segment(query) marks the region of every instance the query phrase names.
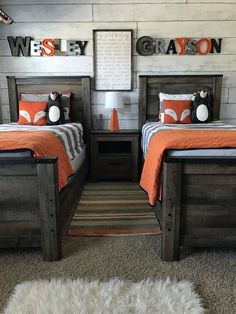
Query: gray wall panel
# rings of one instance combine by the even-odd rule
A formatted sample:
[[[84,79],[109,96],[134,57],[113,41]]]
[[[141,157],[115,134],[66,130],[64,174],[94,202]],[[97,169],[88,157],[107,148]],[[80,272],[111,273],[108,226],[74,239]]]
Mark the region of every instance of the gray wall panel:
[[[37,72],[41,72],[52,73],[56,71],[60,71],[63,69],[68,72],[78,74],[76,75],[92,74],[93,68],[93,61],[92,56],[65,57],[56,57],[0,57],[0,70],[6,73],[9,72],[18,72],[22,73]]]
[[[50,22],[40,23],[32,23],[14,23],[10,25],[0,25],[0,39],[4,39],[8,36],[31,36],[35,38],[41,39],[50,37],[50,38],[73,39],[92,40],[92,33],[93,29],[134,29],[134,36],[136,36],[136,22],[119,22],[115,23],[105,22],[106,23],[100,22],[96,23],[90,22],[79,22],[67,23],[63,22],[57,23]]]
[[[16,0],[0,0],[0,4],[10,5],[15,4],[66,4],[95,4],[105,4],[124,3],[142,3],[146,0],[66,0]],[[186,0],[148,0],[148,3],[186,3]],[[233,0],[224,0],[220,1],[214,0],[214,2],[233,2]]]
[[[42,4],[44,5],[40,5],[10,6],[0,6],[15,22],[33,22],[31,23],[38,22],[65,22],[88,21],[92,21],[92,5],[48,5]]]
[[[144,2],[144,4],[129,4],[121,5],[123,4],[105,5],[94,5],[94,21],[164,21],[193,21],[191,20],[200,21],[220,21],[235,20],[236,16],[236,4],[210,4],[206,3],[196,4],[149,4]]]
[[[0,40],[0,56],[11,56],[11,52],[9,47],[8,42],[7,40]]]
[[[136,0],[19,0],[0,0],[0,6],[17,22],[11,25],[0,24],[0,85],[2,89],[0,96],[3,112],[3,121],[9,121],[9,105],[6,76],[11,75],[17,76],[58,75],[93,75],[92,40],[92,29],[133,29],[135,38],[146,35],[163,38],[171,38],[187,36],[194,37],[223,37],[222,55],[202,56],[164,56],[142,57],[133,52],[133,91],[124,93],[126,106],[123,110],[119,110],[121,128],[134,128],[138,126],[138,76],[142,74],[187,74],[200,74],[223,73],[224,77],[223,83],[221,117],[231,122],[236,122],[236,0]],[[50,58],[42,57],[11,57],[7,41],[7,36],[30,36],[36,39],[53,38],[89,40],[85,57],[54,57]],[[105,93],[92,91],[92,110],[94,114],[103,113],[105,118],[105,126],[108,127],[110,112],[104,109]]]

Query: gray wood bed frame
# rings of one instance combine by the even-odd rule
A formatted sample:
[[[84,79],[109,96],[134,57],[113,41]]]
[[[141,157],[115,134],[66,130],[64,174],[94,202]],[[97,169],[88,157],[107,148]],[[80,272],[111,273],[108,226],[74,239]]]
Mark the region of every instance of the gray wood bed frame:
[[[163,198],[162,203],[158,202],[154,209],[161,226],[162,232],[162,239],[161,256],[163,260],[168,261],[178,260],[180,255],[180,246],[203,247],[236,247],[236,158],[232,157],[218,158],[206,158],[202,157],[194,158],[187,158],[165,157],[163,167]],[[146,120],[152,121],[156,121],[157,113],[157,92],[174,93],[191,93],[202,89],[206,89],[212,92],[214,97],[213,116],[213,120],[219,120],[222,82],[223,75],[183,75],[179,76],[175,75],[163,76],[154,75],[152,76],[140,76],[140,98],[139,115],[140,129]]]
[[[47,158],[0,158],[0,247],[42,247],[43,257],[44,261],[57,261],[62,257],[61,240],[67,229],[76,207],[77,202],[82,192],[86,175],[88,171],[88,159],[86,158],[80,169],[71,177],[67,186],[59,193],[58,184],[57,157],[49,157]],[[16,122],[18,118],[18,102],[21,93],[50,93],[53,89],[62,92],[72,92],[71,103],[71,116],[72,122],[82,122],[84,129],[84,141],[88,145],[89,132],[91,123],[90,114],[90,78],[86,76],[79,76],[77,77],[25,77],[21,78],[11,77],[7,77],[10,105],[11,122]]]

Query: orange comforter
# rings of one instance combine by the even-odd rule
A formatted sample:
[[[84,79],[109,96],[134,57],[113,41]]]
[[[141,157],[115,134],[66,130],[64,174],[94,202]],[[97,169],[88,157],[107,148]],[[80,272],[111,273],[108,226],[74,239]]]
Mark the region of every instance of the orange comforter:
[[[164,130],[154,135],[151,140],[149,146],[141,176],[140,186],[148,193],[150,205],[155,205],[157,199],[161,200],[161,186],[160,179],[164,152],[169,149],[180,149],[203,148],[236,148],[236,131],[230,130]]]
[[[73,174],[74,170],[63,146],[57,137],[49,132],[45,131],[4,131],[0,133],[0,149],[3,150],[26,149],[29,149],[33,151],[34,157],[58,157],[58,170],[59,190],[66,186],[68,181],[68,177]]]

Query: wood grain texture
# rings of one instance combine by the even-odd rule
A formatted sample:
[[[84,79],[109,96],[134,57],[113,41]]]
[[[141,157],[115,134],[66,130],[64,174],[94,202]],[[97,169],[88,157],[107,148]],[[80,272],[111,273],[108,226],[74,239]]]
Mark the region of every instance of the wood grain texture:
[[[234,104],[236,103],[236,88],[234,87],[235,88],[231,88],[229,91],[229,100],[228,98],[229,103]]]
[[[193,20],[185,21],[181,20],[171,21],[152,21],[138,22],[138,37],[149,35],[155,38],[164,38],[187,37],[211,37],[215,38],[219,37],[223,37],[223,42],[229,38],[235,36],[236,19],[235,18],[229,21],[216,21],[218,22],[207,20],[208,21]]]
[[[163,167],[162,204],[158,202],[154,209],[161,226],[162,232],[162,248],[161,252],[163,260],[170,261],[178,260],[180,245],[209,247],[214,246],[223,248],[236,246],[236,157],[225,157],[223,158],[205,157],[191,158],[165,158]],[[144,121],[152,119],[156,114],[157,98],[156,96],[160,86],[162,91],[175,93],[178,89],[180,93],[185,93],[195,86],[199,84],[207,85],[214,94],[215,102],[213,110],[213,115],[215,119],[219,119],[220,108],[222,75],[202,76],[156,76],[144,75],[140,77],[139,85],[140,87],[140,102],[139,104],[141,127]]]
[[[38,178],[39,207],[40,216],[42,248],[43,254],[43,259],[46,261],[57,261],[62,257],[61,244],[60,223],[59,219],[60,215],[59,199],[58,188],[58,180],[57,163],[52,164],[37,164]]]
[[[41,72],[54,73],[55,69],[63,69],[65,65],[65,59],[62,57],[58,57],[56,56],[52,58],[32,57],[27,58],[15,57],[1,57],[0,60],[0,65],[1,71],[6,72],[4,73],[10,72],[31,73],[32,71],[40,73]],[[81,75],[89,73],[92,73],[92,63],[93,61],[91,56],[85,56],[71,57],[67,56],[66,59],[66,67],[67,71],[76,75]]]
[[[128,105],[123,109],[119,109],[118,114],[119,121],[122,120],[127,120],[138,119],[138,105],[136,104],[131,104],[133,105]],[[111,110],[105,108],[103,103],[103,105],[93,105],[92,108],[92,113],[95,114],[103,114],[103,118],[106,119],[110,120],[111,114]]]
[[[151,121],[156,121],[158,113],[158,101],[157,94],[161,92],[173,94],[191,94],[197,90],[205,89],[209,91],[213,94],[214,101],[213,110],[213,116],[214,120],[218,120],[220,116],[221,87],[222,81],[222,75],[144,75],[140,77],[140,88],[139,121],[139,125],[140,129],[141,129],[146,120]]]
[[[90,155],[91,165],[91,178],[93,181],[104,180],[108,179],[109,180],[131,180],[134,182],[138,181],[139,171],[139,133],[137,130],[110,132],[106,132],[97,130],[99,131],[92,131],[90,138],[91,156]]]
[[[1,58],[3,56],[11,56],[11,53],[9,45],[7,40],[1,39],[0,42],[0,54]]]
[[[204,2],[211,3],[235,3],[235,0],[206,0],[208,1],[202,0],[188,0],[188,3],[206,3]]]
[[[127,95],[128,103],[138,108],[138,94],[137,83],[139,75],[152,74],[201,74],[224,73],[223,85],[227,90],[222,102],[221,118],[236,123],[236,98],[232,89],[236,87],[236,61],[235,57],[236,45],[235,37],[236,21],[234,8],[236,4],[234,0],[211,0],[205,1],[199,0],[151,0],[147,2],[143,0],[100,0],[96,1],[74,0],[2,0],[1,3],[7,13],[15,17],[17,22],[10,25],[1,25],[0,30],[0,59],[0,82],[1,88],[7,88],[5,76],[34,75],[88,75],[93,76],[92,29],[132,29],[134,33],[134,40],[140,36],[149,35],[155,38],[163,38],[167,39],[188,36],[198,38],[202,37],[223,38],[222,54],[213,56],[194,56],[190,58],[177,56],[157,56],[145,58],[134,53],[133,63],[133,84],[135,91]],[[56,38],[88,40],[87,53],[85,58],[75,57],[70,60],[69,57],[62,57],[58,60],[41,58],[15,59],[9,56],[9,50],[6,44],[7,36],[18,36],[32,36],[32,38]],[[127,129],[137,127],[137,115],[133,118],[133,109],[127,108],[121,122],[121,127]],[[9,101],[5,96],[7,92],[3,92],[2,101],[3,107],[3,122],[9,122]],[[96,95],[93,99],[93,104],[103,104],[99,101],[102,97]],[[50,9],[55,9],[56,14],[51,18]],[[104,122],[105,128],[109,127],[107,116]]]
[[[8,25],[2,24],[0,30],[0,39],[7,39],[6,36],[21,36],[26,35],[38,39],[49,38],[47,37],[66,39],[76,39],[87,40],[91,41],[88,46],[92,46],[92,41],[93,29],[134,29],[134,37],[137,37],[136,30],[136,22],[112,22],[114,23],[106,22],[82,22],[79,18],[74,22],[67,22],[59,21],[58,23],[48,22],[40,23],[42,22],[25,22]],[[63,14],[63,12],[60,13]]]
[[[182,214],[181,207],[181,178],[182,164],[177,162],[175,163],[169,163],[164,162],[163,171],[163,192],[162,215],[162,231],[161,254],[161,258],[166,261],[172,261],[179,260],[180,236],[182,225],[180,227],[180,215]]]
[[[92,5],[48,5],[46,4],[40,5],[30,5],[24,6],[24,10],[16,10],[16,6],[1,6],[1,9],[7,13],[16,23],[21,22],[56,22],[61,21],[71,22],[80,20],[81,21],[92,21]]]
[[[66,235],[68,229],[76,209],[82,193],[83,192],[84,184],[85,181],[89,172],[89,158],[87,157],[82,163],[80,167],[80,170],[71,178],[70,183],[60,194],[60,224],[61,232],[62,236]],[[88,156],[89,152],[89,150],[87,154]]]
[[[0,220],[0,247],[4,247],[41,246],[43,251],[43,259],[47,261],[55,261],[61,259],[61,234],[64,234],[75,209],[75,205],[79,198],[82,192],[85,178],[88,171],[88,159],[86,157],[83,163],[75,174],[69,181],[68,185],[59,193],[58,187],[57,158],[0,158],[0,207],[1,211]],[[42,92],[49,91],[52,87],[61,92],[74,91],[74,96],[71,100],[72,120],[84,123],[85,143],[89,144],[86,140],[89,133],[91,123],[90,114],[90,77],[23,77],[25,78],[8,77],[8,83],[9,98],[11,106],[11,121],[17,121],[18,111],[18,100],[21,93],[28,92]]]
[[[147,71],[154,74],[161,72],[166,72],[167,68],[174,70],[177,72],[188,73],[190,74],[193,71],[198,71],[199,73],[203,70],[213,73],[220,73],[223,71],[236,71],[236,55],[226,55],[228,56],[220,55],[214,56],[208,55],[203,57],[198,55],[194,56],[185,56],[182,58],[176,55],[171,56],[165,55],[153,55],[155,56],[143,57],[133,57],[137,68],[136,68],[138,72]],[[227,63],[225,61],[227,57]]]
[[[18,119],[18,105],[21,93],[49,93],[53,90],[57,90],[61,93],[72,92],[71,101],[71,108],[70,114],[72,122],[79,122],[83,123],[86,135],[91,126],[91,119],[90,112],[91,108],[90,85],[90,77],[83,77],[75,76],[73,77],[24,77],[20,78],[12,77],[8,77],[8,86],[10,106],[11,121],[16,122]]]
[[[186,21],[196,20],[200,21],[203,20],[207,21],[212,20],[216,21],[225,20],[235,20],[236,16],[236,8],[235,4],[213,4],[215,5],[207,4],[157,4],[137,4],[131,5],[127,4],[125,5],[116,4],[112,5],[104,5],[94,6],[94,20],[97,21],[144,21],[179,21],[188,20]]]
[[[235,159],[220,161],[219,159],[212,168],[209,161],[202,160],[188,161],[187,159],[177,162],[173,158],[172,162],[164,162],[163,200],[162,211],[157,211],[157,216],[161,212],[162,240],[162,258],[165,260],[175,260],[177,255],[175,256],[174,252],[178,252],[180,245],[208,247],[219,247],[223,248],[236,246],[236,180],[236,163]],[[175,235],[172,233],[176,222],[172,214],[176,212],[176,207],[179,217],[179,234]],[[176,182],[176,171],[173,169],[178,169],[178,182]],[[187,173],[184,169],[188,169]]]
[[[67,4],[90,4],[88,3],[95,4],[103,4],[126,3],[142,3],[145,1],[143,0],[67,0]],[[57,5],[61,4],[65,4],[65,0],[1,0],[1,4],[5,4],[10,5],[15,4],[19,4],[19,1],[22,5],[29,4],[57,4]],[[148,0],[149,3],[186,3],[186,0]],[[224,0],[220,2],[227,2],[227,0]],[[232,1],[228,0],[228,3]]]

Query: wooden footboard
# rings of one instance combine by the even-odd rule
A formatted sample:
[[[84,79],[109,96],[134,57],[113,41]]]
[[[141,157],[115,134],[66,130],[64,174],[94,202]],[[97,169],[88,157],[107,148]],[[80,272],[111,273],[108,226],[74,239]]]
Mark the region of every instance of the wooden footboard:
[[[42,246],[44,260],[51,261],[59,260],[61,256],[60,215],[59,208],[59,198],[57,174],[57,158],[7,158],[5,159],[1,158],[0,163],[0,247],[33,247]]]
[[[44,260],[53,261],[60,259],[61,255],[61,238],[65,233],[75,210],[77,202],[82,192],[85,178],[88,172],[88,162],[86,157],[75,174],[70,179],[68,185],[59,193],[58,191],[57,166],[57,158],[1,158],[0,159],[0,247],[42,247]],[[19,102],[22,94],[48,94],[55,90],[62,94],[65,93],[71,93],[70,102],[70,118],[72,122],[81,123],[83,126],[84,141],[88,148],[88,137],[91,125],[90,109],[91,111],[90,77],[86,76],[65,76],[25,77],[7,77],[9,97],[9,101],[11,122],[18,122]]]
[[[173,157],[165,159],[163,173],[163,198],[161,215],[159,215],[162,229],[162,259],[168,261],[179,260],[180,245],[188,246],[209,247],[236,247],[236,158],[212,159],[205,158],[189,159],[184,158],[178,159]]]

